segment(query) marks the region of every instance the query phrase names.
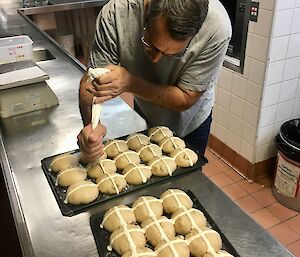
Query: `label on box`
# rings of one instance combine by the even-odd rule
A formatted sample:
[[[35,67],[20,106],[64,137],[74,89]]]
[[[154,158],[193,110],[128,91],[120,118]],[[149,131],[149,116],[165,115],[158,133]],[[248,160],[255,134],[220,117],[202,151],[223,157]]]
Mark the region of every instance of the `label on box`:
[[[293,164],[284,159],[281,154],[278,154],[277,173],[276,171],[275,185],[279,192],[284,195],[290,197],[297,197],[298,191],[299,191],[300,179],[300,167]]]

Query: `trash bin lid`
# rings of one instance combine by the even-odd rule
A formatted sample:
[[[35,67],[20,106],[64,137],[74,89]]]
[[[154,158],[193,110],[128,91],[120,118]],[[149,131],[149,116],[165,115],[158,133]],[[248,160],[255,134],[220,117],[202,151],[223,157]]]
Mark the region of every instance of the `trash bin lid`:
[[[291,120],[290,120],[286,122],[281,126],[280,131],[279,133],[282,140],[296,151],[300,151],[300,118],[295,119]]]

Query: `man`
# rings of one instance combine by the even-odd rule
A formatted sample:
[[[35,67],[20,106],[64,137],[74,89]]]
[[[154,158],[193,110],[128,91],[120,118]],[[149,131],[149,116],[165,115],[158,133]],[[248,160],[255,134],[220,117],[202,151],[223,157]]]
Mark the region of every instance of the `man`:
[[[97,96],[96,102],[106,101],[124,92],[129,92],[135,95],[135,109],[147,122],[148,126],[162,125],[167,126],[195,148],[203,155],[207,144],[211,121],[211,114],[214,98],[214,89],[223,61],[231,35],[231,27],[229,18],[224,8],[218,0],[110,0],[102,9],[97,19],[95,38],[91,53],[89,67],[106,67],[112,71],[94,80],[92,84],[87,83],[87,74],[82,77],[80,88],[80,105],[81,113],[85,127],[78,136],[78,143],[83,153],[91,160],[99,157],[103,150],[102,141],[105,131],[101,123],[93,132],[90,123],[92,97]]]

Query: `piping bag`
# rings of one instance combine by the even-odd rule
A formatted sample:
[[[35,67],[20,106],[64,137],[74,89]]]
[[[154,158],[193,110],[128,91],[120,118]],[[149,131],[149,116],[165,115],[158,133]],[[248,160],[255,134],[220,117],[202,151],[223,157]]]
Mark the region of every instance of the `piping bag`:
[[[101,112],[103,103],[100,103],[96,104],[95,101],[96,97],[93,97],[92,108],[92,113],[91,122],[93,130],[95,129],[99,122]],[[87,73],[88,77],[87,82],[90,83],[95,79],[100,76],[102,75],[110,72],[110,70],[105,68],[98,68],[92,69],[94,68],[89,68]]]

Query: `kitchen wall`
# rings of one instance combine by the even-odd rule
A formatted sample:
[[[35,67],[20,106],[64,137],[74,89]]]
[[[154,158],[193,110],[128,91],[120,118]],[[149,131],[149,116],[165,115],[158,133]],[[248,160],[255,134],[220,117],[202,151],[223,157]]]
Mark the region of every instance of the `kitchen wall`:
[[[300,117],[300,0],[260,0],[258,22],[249,22],[244,73],[240,74],[227,68],[223,67],[216,89],[216,100],[213,114],[212,135],[250,163],[255,164],[266,160],[276,155],[276,146],[273,138],[278,132],[281,124],[285,121],[295,117]]]

